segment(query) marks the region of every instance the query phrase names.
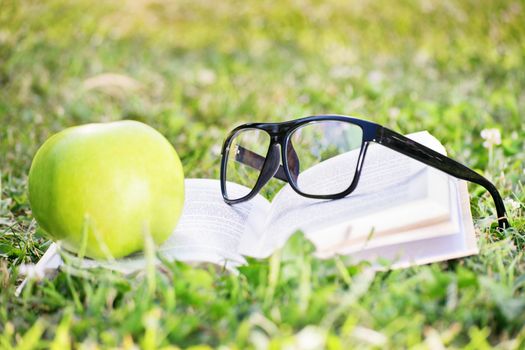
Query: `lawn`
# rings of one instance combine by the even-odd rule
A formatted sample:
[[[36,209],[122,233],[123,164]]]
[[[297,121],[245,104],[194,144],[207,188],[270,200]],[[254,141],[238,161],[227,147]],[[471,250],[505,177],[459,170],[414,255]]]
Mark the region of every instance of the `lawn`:
[[[525,3],[521,1],[323,1],[227,1],[183,0],[54,1],[0,0],[0,349],[136,348],[191,347],[200,349],[293,348],[307,349],[388,348],[440,349],[444,347],[478,349],[496,347],[504,349],[525,348],[525,170]],[[27,174],[35,151],[50,135],[71,125],[131,118],[150,124],[164,134],[178,150],[187,177],[219,177],[220,143],[231,128],[245,121],[278,121],[320,113],[348,114],[378,122],[404,133],[427,129],[445,145],[450,156],[476,169],[494,182],[505,200],[514,227],[499,233],[488,217],[495,213],[490,195],[477,186],[469,187],[480,251],[478,256],[401,270],[371,273],[364,265],[349,265],[339,258],[322,261],[312,258],[310,244],[297,236],[279,253],[266,260],[253,260],[236,277],[212,267],[191,267],[181,263],[168,263],[163,271],[145,273],[131,279],[102,269],[76,274],[59,271],[54,278],[29,285],[18,299],[14,296],[20,264],[36,263],[50,244],[33,219],[27,197]],[[485,149],[480,131],[493,128],[501,130],[501,144]]]

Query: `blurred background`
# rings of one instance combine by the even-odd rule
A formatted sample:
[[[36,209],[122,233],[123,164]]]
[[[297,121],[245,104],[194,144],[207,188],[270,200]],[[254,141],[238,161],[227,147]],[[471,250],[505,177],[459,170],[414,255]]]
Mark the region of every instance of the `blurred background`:
[[[525,1],[470,0],[358,1],[336,0],[227,1],[99,0],[0,0],[0,348],[19,342],[26,348],[48,348],[53,336],[57,344],[85,341],[86,348],[123,344],[132,349],[134,340],[144,347],[153,340],[189,345],[204,343],[219,344],[282,344],[296,332],[309,343],[325,334],[335,350],[368,343],[370,348],[467,346],[472,349],[488,349],[492,343],[508,349],[524,345],[524,303],[525,190]],[[451,156],[483,173],[495,183],[506,202],[515,229],[497,233],[484,218],[494,214],[492,199],[484,189],[471,187],[471,201],[481,254],[471,258],[368,276],[354,265],[345,267],[340,260],[312,260],[309,248],[298,248],[278,277],[279,260],[252,262],[240,276],[224,277],[212,272],[178,265],[171,268],[173,275],[158,274],[156,294],[148,294],[150,278],[118,279],[100,272],[87,279],[62,272],[52,281],[26,288],[21,298],[12,298],[18,281],[17,265],[37,262],[51,242],[40,234],[28,205],[26,180],[31,161],[38,147],[52,134],[72,125],[132,118],[150,124],[164,134],[178,151],[187,177],[219,177],[220,146],[230,129],[246,121],[278,121],[321,113],[347,114],[375,121],[402,133],[428,130],[443,143]]]
[[[438,137],[453,155],[475,167],[483,168],[488,162],[479,134],[483,128],[496,127],[503,131],[504,151],[508,156],[523,151],[524,97],[525,76],[524,1],[343,1],[194,1],[133,0],[101,1],[34,1],[0,0],[0,138],[1,172],[19,177],[27,173],[31,159],[38,146],[53,133],[71,125],[128,118],[149,123],[165,134],[180,153],[188,176],[218,177],[219,147],[229,129],[245,121],[277,121],[320,113],[332,113],[352,115],[383,123],[403,133],[426,129]]]

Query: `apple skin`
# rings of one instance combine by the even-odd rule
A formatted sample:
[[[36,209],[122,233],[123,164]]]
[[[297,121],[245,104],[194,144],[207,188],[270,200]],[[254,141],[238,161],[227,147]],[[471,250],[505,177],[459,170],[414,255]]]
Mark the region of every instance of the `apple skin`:
[[[97,259],[119,258],[143,249],[145,235],[149,233],[157,245],[163,243],[174,230],[182,212],[184,200],[184,177],[182,165],[175,150],[166,138],[154,129],[140,122],[126,120],[115,122],[83,125],[66,129],[49,138],[36,153],[29,174],[29,200],[33,214],[40,226],[51,239],[60,240],[65,248],[74,252],[85,249],[85,256]]]

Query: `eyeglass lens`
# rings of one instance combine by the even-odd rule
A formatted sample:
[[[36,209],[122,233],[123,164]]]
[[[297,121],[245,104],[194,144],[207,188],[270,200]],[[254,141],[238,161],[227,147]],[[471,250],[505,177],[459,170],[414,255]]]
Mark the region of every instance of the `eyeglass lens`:
[[[299,167],[296,186],[301,192],[311,195],[332,195],[341,193],[349,188],[356,172],[359,154],[363,138],[363,131],[359,126],[350,123],[332,120],[312,122],[304,125],[294,130],[291,135],[289,145],[293,146],[296,154]]]

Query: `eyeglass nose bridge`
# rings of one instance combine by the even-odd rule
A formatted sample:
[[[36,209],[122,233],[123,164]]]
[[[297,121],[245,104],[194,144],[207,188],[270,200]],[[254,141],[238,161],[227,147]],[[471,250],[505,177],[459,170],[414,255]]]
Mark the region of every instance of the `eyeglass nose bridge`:
[[[277,172],[279,168],[280,164],[280,157],[279,144],[276,142],[272,142],[269,148],[265,161],[261,170],[261,173],[255,185],[254,192],[258,193],[266,184]]]
[[[295,149],[290,139],[285,134],[279,133],[270,133],[271,141],[271,148],[274,148],[278,144],[281,149],[281,154],[283,167],[281,170],[282,174],[281,175],[286,176],[284,169],[285,164],[288,168],[288,174],[293,182],[296,183],[298,178],[299,172],[299,158]],[[279,172],[279,165],[277,171],[272,176]],[[289,178],[284,181],[289,181]]]

